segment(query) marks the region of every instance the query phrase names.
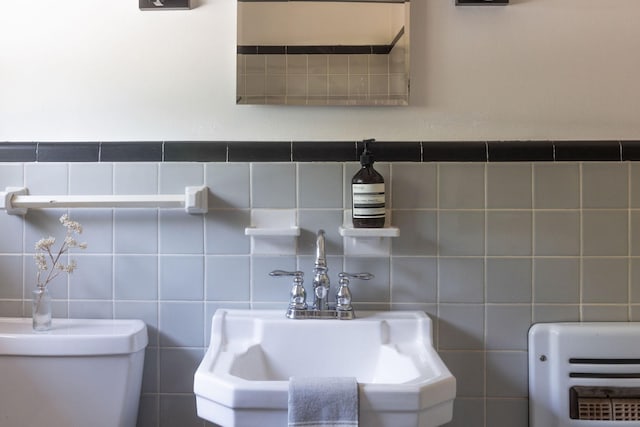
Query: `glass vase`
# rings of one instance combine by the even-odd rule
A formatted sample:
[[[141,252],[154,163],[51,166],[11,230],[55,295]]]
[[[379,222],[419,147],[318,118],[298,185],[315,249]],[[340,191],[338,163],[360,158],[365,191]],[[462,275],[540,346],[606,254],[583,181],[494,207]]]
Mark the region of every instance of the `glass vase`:
[[[37,287],[33,292],[32,310],[33,328],[34,331],[46,331],[51,328],[52,320],[52,304],[51,297],[47,288],[48,287]]]

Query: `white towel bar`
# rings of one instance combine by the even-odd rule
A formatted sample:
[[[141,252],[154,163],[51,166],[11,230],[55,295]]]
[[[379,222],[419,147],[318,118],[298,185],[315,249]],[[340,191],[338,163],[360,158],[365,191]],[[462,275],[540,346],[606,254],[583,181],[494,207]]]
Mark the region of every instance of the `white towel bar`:
[[[13,187],[7,187],[4,192],[0,192],[0,209],[4,209],[8,214],[19,215],[25,215],[28,209],[63,208],[184,208],[187,213],[194,214],[203,214],[208,212],[208,187],[203,186],[185,187],[185,194],[159,195],[62,195],[58,196],[38,195],[29,195],[27,188]]]

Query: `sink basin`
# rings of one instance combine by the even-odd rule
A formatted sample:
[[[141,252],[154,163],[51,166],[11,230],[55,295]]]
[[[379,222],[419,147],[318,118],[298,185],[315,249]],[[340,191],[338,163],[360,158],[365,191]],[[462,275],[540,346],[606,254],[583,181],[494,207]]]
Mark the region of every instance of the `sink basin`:
[[[198,416],[225,427],[287,426],[288,379],[293,376],[334,376],[355,377],[359,384],[360,425],[367,427],[399,426],[434,427],[451,421],[456,384],[455,379],[433,348],[431,319],[422,311],[359,312],[355,320],[287,320],[283,311],[265,310],[232,310],[220,309],[213,315],[210,345],[195,374],[194,385]]]

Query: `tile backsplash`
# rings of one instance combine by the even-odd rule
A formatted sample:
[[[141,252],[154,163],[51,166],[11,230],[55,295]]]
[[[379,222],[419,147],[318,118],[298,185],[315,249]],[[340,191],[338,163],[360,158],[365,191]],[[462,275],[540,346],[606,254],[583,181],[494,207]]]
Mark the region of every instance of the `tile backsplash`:
[[[400,228],[400,236],[392,240],[390,257],[345,256],[338,228],[350,203],[348,184],[359,166],[356,162],[99,162],[54,162],[0,163],[0,187],[27,186],[31,194],[145,194],[181,192],[185,185],[208,185],[210,190],[208,215],[188,215],[180,210],[134,209],[72,209],[69,214],[84,225],[88,251],[75,255],[80,269],[68,278],[53,283],[54,310],[57,317],[141,318],[149,325],[150,341],[146,356],[139,426],[210,426],[195,415],[192,376],[208,342],[211,316],[218,307],[286,309],[289,287],[266,276],[271,269],[300,269],[309,275],[313,266],[314,235],[319,228],[326,229],[329,272],[335,287],[338,271],[370,271],[376,275],[375,282],[352,286],[356,309],[420,309],[433,317],[437,349],[458,380],[453,427],[515,427],[527,425],[527,330],[533,322],[610,320],[621,321],[640,320],[640,169],[636,162],[410,162],[390,161],[375,164],[387,181],[392,224]],[[0,214],[0,316],[30,316],[28,296],[34,280],[33,245],[38,238],[56,231],[61,210],[31,211],[24,217]],[[301,231],[295,255],[254,255],[244,229],[250,225],[251,208],[295,209]]]

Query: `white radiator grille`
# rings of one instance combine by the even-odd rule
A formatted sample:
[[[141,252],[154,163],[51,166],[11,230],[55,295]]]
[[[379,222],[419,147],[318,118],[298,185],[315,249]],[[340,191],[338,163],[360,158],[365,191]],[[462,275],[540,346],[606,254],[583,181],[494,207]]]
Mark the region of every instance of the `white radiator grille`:
[[[640,425],[640,322],[619,323],[563,323],[534,325],[529,331],[529,377],[530,427],[614,427],[626,425]]]

